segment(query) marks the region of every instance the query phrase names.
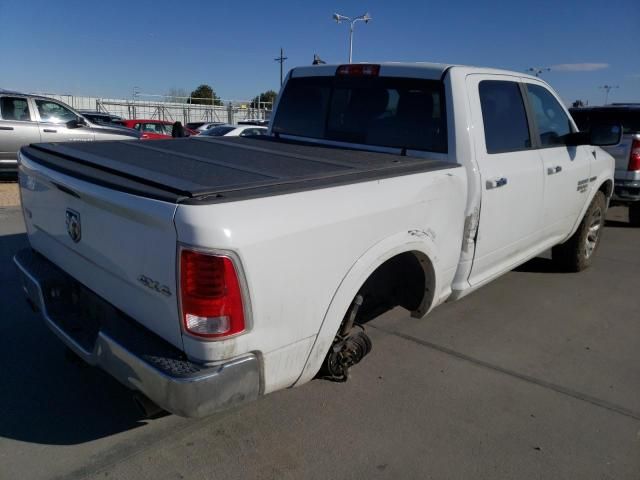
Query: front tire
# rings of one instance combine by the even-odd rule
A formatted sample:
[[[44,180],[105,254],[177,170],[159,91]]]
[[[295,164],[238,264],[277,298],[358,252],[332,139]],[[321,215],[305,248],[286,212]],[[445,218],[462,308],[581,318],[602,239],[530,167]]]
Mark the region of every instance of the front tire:
[[[607,204],[605,196],[600,190],[595,195],[577,230],[571,238],[564,243],[556,246],[552,250],[552,259],[562,270],[570,272],[579,272],[591,266],[593,258],[600,244],[602,233],[604,227]]]
[[[629,205],[628,209],[629,213],[629,221],[632,227],[640,227],[640,201],[638,201]]]

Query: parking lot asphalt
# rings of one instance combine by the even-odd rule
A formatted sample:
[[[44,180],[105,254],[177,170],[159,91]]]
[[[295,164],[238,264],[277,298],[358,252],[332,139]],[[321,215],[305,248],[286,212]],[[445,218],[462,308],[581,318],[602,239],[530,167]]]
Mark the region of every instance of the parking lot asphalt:
[[[344,385],[317,380],[298,388],[277,392],[245,407],[197,421],[170,416],[144,421],[134,407],[128,391],[101,371],[65,360],[64,347],[25,304],[10,257],[27,243],[19,208],[0,208],[0,380],[0,479],[103,478],[176,479],[346,479],[375,478],[492,479],[639,479],[640,470],[640,230],[628,227],[624,208],[610,209],[605,235],[592,269],[578,274],[557,273],[547,258],[539,257],[462,300],[442,306],[422,320],[412,319],[399,308],[368,324],[374,349]]]

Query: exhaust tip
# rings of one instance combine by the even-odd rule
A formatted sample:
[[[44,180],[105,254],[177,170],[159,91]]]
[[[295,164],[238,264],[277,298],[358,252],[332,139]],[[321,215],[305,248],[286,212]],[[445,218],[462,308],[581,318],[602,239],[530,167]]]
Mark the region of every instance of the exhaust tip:
[[[133,399],[134,403],[144,418],[149,419],[153,419],[161,417],[170,414],[167,412],[143,394],[139,392],[133,393]]]

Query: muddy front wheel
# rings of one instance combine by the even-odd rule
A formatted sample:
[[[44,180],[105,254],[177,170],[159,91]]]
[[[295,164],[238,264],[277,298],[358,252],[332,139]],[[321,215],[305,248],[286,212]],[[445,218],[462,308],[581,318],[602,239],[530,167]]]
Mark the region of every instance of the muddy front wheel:
[[[600,243],[605,222],[605,217],[607,204],[605,196],[602,192],[597,192],[584,217],[579,227],[572,237],[564,243],[553,248],[552,253],[552,258],[563,270],[573,272],[579,272],[589,267],[598,248]]]

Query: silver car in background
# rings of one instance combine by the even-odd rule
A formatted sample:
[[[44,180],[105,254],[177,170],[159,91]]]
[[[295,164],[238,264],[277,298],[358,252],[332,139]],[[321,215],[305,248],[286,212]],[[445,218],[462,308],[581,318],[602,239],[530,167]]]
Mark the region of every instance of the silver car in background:
[[[128,140],[140,138],[140,132],[91,122],[67,105],[59,101],[44,97],[3,90],[0,90],[0,172],[17,172],[17,153],[21,147],[32,143],[49,142],[110,140]]]

